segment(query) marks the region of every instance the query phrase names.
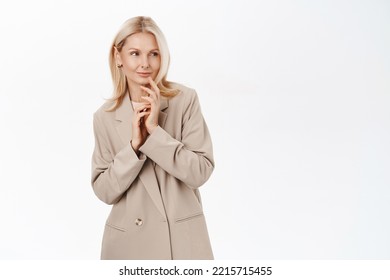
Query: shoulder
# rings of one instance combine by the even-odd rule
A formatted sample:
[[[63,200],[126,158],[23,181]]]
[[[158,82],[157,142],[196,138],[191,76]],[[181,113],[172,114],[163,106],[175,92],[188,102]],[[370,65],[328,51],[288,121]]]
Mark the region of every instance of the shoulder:
[[[180,115],[187,119],[194,115],[201,114],[201,110],[199,101],[197,93],[195,89],[186,86],[178,83],[174,83],[173,87],[179,90],[179,93],[174,97],[169,100],[169,112],[175,112]]]
[[[93,115],[95,123],[96,122],[103,123],[110,119],[113,119],[115,116],[115,110],[113,111],[108,111],[108,109],[112,107],[114,103],[114,102],[109,100],[107,101],[106,101],[95,111]]]
[[[182,105],[186,104],[188,105],[192,103],[198,99],[197,94],[195,89],[189,87],[182,84],[177,83],[173,82],[170,82],[171,87],[178,90],[179,92],[177,95],[172,98],[171,97],[171,101],[177,103],[181,103]]]
[[[194,89],[179,83],[174,82],[170,82],[170,85],[171,87],[180,91],[180,93],[188,93],[196,91]]]

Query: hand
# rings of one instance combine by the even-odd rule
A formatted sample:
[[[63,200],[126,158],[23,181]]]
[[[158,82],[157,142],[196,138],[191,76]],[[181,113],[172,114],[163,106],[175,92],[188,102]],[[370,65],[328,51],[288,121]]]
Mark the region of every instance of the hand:
[[[140,86],[142,90],[143,90],[149,94],[149,97],[141,96],[150,106],[150,114],[146,115],[145,114],[144,122],[148,133],[151,134],[158,125],[158,119],[160,111],[160,91],[156,84],[150,76],[149,79],[149,83],[151,86],[151,88],[143,87],[145,86]]]
[[[144,122],[144,118],[148,116],[150,113],[150,105],[148,104],[143,104],[143,105],[135,109],[132,121],[132,136],[131,143],[133,150],[137,153],[138,153],[138,149],[144,144],[148,135],[148,131],[147,130]]]

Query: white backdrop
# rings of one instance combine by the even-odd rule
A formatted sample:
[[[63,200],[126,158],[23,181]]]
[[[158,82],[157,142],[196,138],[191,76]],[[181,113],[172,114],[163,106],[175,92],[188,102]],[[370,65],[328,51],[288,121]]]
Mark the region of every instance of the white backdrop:
[[[201,190],[211,239],[216,259],[390,259],[390,54],[390,5],[388,1],[324,1],[297,0],[256,1],[46,1],[3,1],[0,5],[0,78],[0,128],[0,185],[0,259],[98,259],[104,224],[110,208],[96,198],[90,185],[90,160],[93,147],[92,114],[112,92],[108,63],[108,52],[111,41],[122,23],[128,18],[139,15],[150,15],[165,33],[171,52],[171,66],[168,78],[196,89],[213,139],[216,164],[215,172]]]

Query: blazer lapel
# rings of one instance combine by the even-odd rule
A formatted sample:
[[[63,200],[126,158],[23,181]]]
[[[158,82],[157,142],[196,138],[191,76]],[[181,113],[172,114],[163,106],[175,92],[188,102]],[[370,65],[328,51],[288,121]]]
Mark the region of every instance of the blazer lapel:
[[[126,93],[120,106],[117,108],[116,113],[116,119],[118,122],[116,129],[121,139],[125,145],[129,143],[131,139],[132,133],[132,118],[134,113],[130,100],[129,95]]]
[[[159,121],[158,119],[159,125],[160,127],[164,128],[167,116],[167,113],[163,112],[168,106],[168,100],[164,98],[161,98],[160,101],[160,106]]]
[[[147,159],[142,169],[139,174],[140,179],[149,195],[159,211],[164,218],[166,217],[164,206],[162,200],[158,183],[154,169],[153,165],[150,159]],[[118,122],[116,129],[124,145],[128,144],[130,142],[132,134],[132,118],[134,113],[129,96],[129,94],[125,94],[124,98],[121,104],[116,111],[116,119]],[[160,103],[159,126],[164,127],[167,116],[166,112],[161,112],[168,107],[168,100],[164,98],[161,98]]]
[[[144,164],[144,165],[139,175],[140,179],[145,187],[149,195],[153,201],[159,211],[165,219],[166,215],[158,183],[156,177],[156,176],[152,162],[148,159]]]

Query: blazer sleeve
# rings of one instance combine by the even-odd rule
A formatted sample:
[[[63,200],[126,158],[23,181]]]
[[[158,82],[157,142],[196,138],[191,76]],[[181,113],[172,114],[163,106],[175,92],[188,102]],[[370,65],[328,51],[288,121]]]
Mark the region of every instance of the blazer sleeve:
[[[95,141],[95,146],[92,158],[92,169],[91,184],[96,195],[99,199],[108,204],[113,204],[120,200],[123,194],[126,192],[138,175],[146,159],[146,156],[141,154],[140,159],[135,153],[131,146],[130,142],[124,147],[113,157],[108,148],[109,136],[102,123],[99,119],[99,117],[95,112],[93,120],[93,126]]]
[[[182,121],[178,120],[182,128],[182,134],[181,141],[174,138],[162,128],[158,126],[139,149],[143,153],[157,164],[168,173],[185,183],[189,187],[194,189],[199,187],[205,183],[213,172],[214,166],[212,143],[208,128],[202,115],[197,93],[193,90],[186,93],[187,99],[183,112]]]

